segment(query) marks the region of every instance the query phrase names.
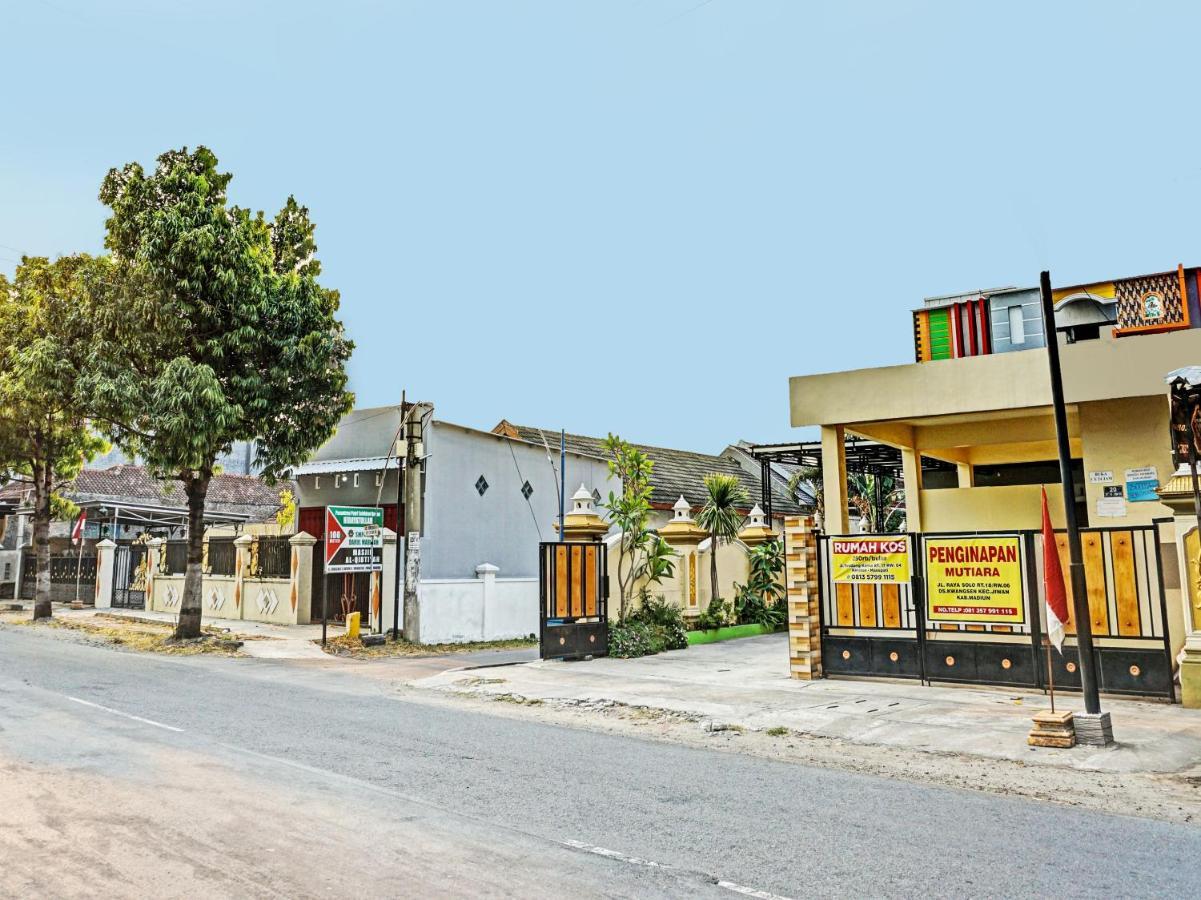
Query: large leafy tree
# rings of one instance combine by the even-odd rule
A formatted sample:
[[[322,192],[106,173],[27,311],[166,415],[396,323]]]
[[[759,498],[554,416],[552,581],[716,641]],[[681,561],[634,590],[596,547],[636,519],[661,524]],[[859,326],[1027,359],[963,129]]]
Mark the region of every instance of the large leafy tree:
[[[158,477],[179,479],[187,498],[189,523],[186,574],[175,637],[188,638],[200,635],[204,509],[216,459],[237,440],[255,440],[258,464],[269,481],[323,443],[352,404],[344,368],[353,347],[336,315],[339,295],[316,282],[320,271],[309,213],[292,198],[272,220],[229,203],[226,192],[232,175],[218,171],[218,159],[205,147],[165,152],[151,173],[135,162],[107,173],[99,197],[112,211],[106,223],[106,245],[113,255],[108,278],[92,304],[96,331],[85,394],[119,445],[140,458]]]
[[[747,493],[735,475],[716,473],[705,476],[703,480],[706,491],[706,500],[697,517],[698,525],[708,531],[711,537],[710,557],[712,600],[720,600],[717,561],[718,545],[735,541],[743,520],[741,509],[749,503]]]
[[[41,257],[24,257],[11,282],[0,274],[0,474],[30,484],[33,501],[33,542],[36,558],[34,619],[51,616],[49,529],[54,514],[68,515],[70,506],[55,493],[74,478],[83,464],[104,448],[104,441],[89,430],[79,395],[79,373],[87,337],[86,323],[80,313],[98,262],[82,254],[52,261]]]

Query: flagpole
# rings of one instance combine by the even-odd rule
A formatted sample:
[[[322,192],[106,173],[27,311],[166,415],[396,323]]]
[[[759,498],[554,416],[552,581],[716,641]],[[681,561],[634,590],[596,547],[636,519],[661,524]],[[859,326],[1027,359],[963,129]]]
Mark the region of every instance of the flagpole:
[[[1049,271],[1040,273],[1040,286],[1045,340],[1049,365],[1049,373],[1070,557],[1070,577],[1082,689],[1086,712],[1091,715],[1101,716],[1098,684],[1097,662],[1093,647],[1091,620],[1080,537],[1076,514],[1070,445],[1069,441],[1054,309]]]

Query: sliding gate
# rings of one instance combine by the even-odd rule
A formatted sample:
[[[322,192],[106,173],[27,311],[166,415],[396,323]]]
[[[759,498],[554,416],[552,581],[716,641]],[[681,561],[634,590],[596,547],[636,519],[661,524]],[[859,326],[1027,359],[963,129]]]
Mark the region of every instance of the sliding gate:
[[[607,607],[608,585],[607,555],[605,544],[597,542],[543,542],[539,548],[540,572],[540,654],[542,659],[596,657],[608,655],[608,616]]]
[[[906,539],[911,549],[909,578],[894,583],[849,580],[847,570],[832,563],[869,536],[818,535],[822,629],[822,663],[825,674],[895,677],[934,681],[987,684],[1042,689],[1048,685],[1041,533],[1022,532],[887,535],[888,540]],[[1157,527],[1151,526],[1082,529],[1081,537],[1100,689],[1109,693],[1175,698]],[[1063,655],[1052,649],[1051,662],[1056,688],[1078,691],[1080,684],[1074,623],[1069,621]],[[958,606],[965,596],[973,604],[971,580],[973,573],[984,572],[977,606]],[[1057,547],[1066,579],[1069,570],[1066,533],[1056,532]]]

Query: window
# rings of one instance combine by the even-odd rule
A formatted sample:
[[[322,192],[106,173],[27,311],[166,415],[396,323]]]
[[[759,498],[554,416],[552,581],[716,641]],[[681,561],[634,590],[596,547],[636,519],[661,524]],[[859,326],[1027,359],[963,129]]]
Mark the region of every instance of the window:
[[[320,481],[320,476],[314,476],[314,483],[313,481],[314,490],[319,490],[321,486]]]
[[[1026,341],[1022,306],[1016,305],[1007,307],[1010,333],[1010,343],[1013,345],[1023,345]]]
[[[353,487],[359,487],[359,473],[355,472],[353,476]]]

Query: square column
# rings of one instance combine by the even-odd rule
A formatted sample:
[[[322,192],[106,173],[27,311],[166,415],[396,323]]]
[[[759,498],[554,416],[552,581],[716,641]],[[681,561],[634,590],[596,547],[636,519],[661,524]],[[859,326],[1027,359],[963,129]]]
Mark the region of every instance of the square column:
[[[822,453],[822,487],[824,498],[824,515],[823,530],[830,534],[845,534],[849,531],[847,477],[845,447],[845,432],[843,426],[822,426],[821,431]]]

